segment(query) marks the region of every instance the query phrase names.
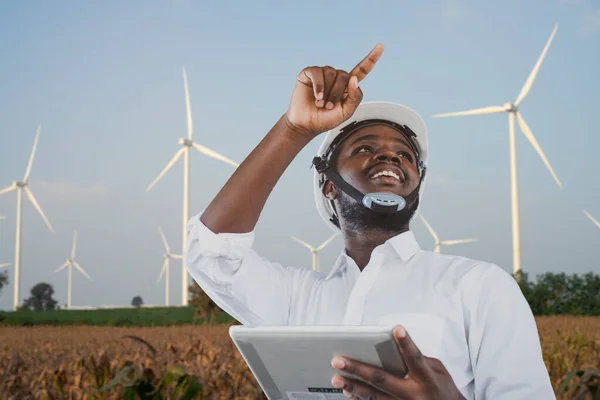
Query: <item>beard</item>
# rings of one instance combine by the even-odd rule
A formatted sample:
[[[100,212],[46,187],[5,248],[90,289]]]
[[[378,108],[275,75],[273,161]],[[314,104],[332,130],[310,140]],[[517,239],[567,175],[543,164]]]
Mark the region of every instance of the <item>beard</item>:
[[[411,203],[406,205],[401,211],[391,214],[379,213],[367,208],[342,191],[340,190],[336,199],[335,206],[339,219],[341,227],[345,230],[358,233],[371,232],[375,231],[385,233],[400,233],[406,230],[419,205],[419,195]]]

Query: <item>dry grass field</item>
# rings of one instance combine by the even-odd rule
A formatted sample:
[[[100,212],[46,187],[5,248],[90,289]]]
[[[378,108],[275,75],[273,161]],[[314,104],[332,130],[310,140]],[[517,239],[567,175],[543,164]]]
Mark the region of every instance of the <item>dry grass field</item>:
[[[188,398],[211,399],[265,399],[254,378],[228,337],[228,325],[205,326],[140,327],[136,328],[80,326],[76,327],[0,327],[0,394],[6,399],[93,399],[142,398],[163,399]],[[600,358],[600,318],[594,317],[541,317],[537,319],[546,362],[556,393],[570,371],[592,368],[597,371]],[[576,387],[581,378],[574,374],[566,393],[557,395],[558,399],[573,399],[580,388]],[[134,395],[146,391],[155,391],[155,396],[143,397]],[[110,387],[101,393],[99,389],[106,386]]]
[[[142,398],[123,394],[123,383],[131,383],[130,393],[152,386],[154,390],[162,383],[158,391],[162,395],[148,398],[183,398],[186,391],[195,395],[187,398],[242,399],[266,399],[243,360],[229,339],[226,325],[211,326],[188,326],[127,328],[82,326],[74,327],[0,327],[0,391],[4,398],[25,399],[101,399]],[[101,393],[97,390],[107,385],[128,365],[128,361],[132,361],[121,384]],[[146,341],[149,345],[134,338],[140,338]]]
[[[589,377],[590,383],[598,388],[600,384],[600,317],[547,316],[549,317],[536,317],[545,363],[548,369],[558,399],[592,399],[592,396],[582,397],[576,397],[581,390],[576,384],[582,379],[575,375],[570,380],[569,390],[563,395],[560,386],[570,379],[569,371],[588,371],[588,375],[582,377],[587,380],[590,373],[594,376]]]

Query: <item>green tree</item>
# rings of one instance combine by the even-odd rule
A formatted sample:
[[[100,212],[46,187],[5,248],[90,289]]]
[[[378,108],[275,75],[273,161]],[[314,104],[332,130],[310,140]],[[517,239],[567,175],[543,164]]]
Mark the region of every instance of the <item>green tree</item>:
[[[553,315],[560,314],[600,316],[600,275],[590,272],[583,275],[574,274],[570,275],[563,273],[545,273],[538,276],[536,282],[530,281],[524,272],[515,277],[535,316],[536,315]]]
[[[190,298],[189,305],[194,307],[194,319],[197,320],[201,319],[208,324],[212,324],[216,318],[222,311],[200,287],[196,282],[189,286]]]
[[[8,273],[5,271],[0,274],[0,294],[4,287],[8,285],[9,281],[8,280]]]
[[[54,289],[49,283],[41,282],[32,287],[30,291],[30,297],[24,300],[22,308],[26,309],[35,310],[53,310],[57,309],[58,302],[52,297],[54,293]]]
[[[132,300],[131,305],[137,308],[141,307],[144,304],[143,301],[142,297],[138,295],[139,296],[135,296]]]

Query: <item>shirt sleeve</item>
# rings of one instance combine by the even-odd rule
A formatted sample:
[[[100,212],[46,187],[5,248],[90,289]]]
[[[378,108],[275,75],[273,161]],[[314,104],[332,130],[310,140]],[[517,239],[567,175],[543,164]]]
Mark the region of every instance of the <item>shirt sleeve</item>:
[[[183,260],[190,275],[204,291],[219,307],[244,325],[254,326],[265,325],[288,325],[292,293],[297,276],[303,272],[301,268],[286,267],[266,259],[253,250],[254,231],[246,233],[214,233],[200,221],[201,213],[191,218],[187,225],[189,234]]]
[[[468,336],[471,362],[473,369],[475,398],[482,400],[556,399],[546,367],[543,360],[540,340],[536,323],[532,311],[515,279],[501,268],[493,264],[488,264],[483,269],[476,285],[471,286],[470,301],[474,306],[469,313],[470,324]]]

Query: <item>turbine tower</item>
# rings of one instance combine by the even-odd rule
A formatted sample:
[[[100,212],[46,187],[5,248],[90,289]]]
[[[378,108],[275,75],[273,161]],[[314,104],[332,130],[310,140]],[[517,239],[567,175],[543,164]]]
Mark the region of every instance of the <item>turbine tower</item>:
[[[324,249],[339,233],[335,233],[319,246],[315,247],[295,237],[291,238],[310,250],[312,254],[312,270],[320,272],[320,268],[318,255],[320,251]]]
[[[478,115],[502,113],[508,113],[509,131],[510,174],[512,220],[513,250],[513,271],[515,275],[521,271],[519,214],[517,172],[515,125],[515,117],[522,132],[541,158],[547,168],[558,186],[562,189],[562,185],[533,134],[520,113],[518,108],[530,90],[544,58],[555,35],[558,28],[558,24],[556,24],[543,50],[514,103],[508,102],[501,106],[491,106],[464,111],[432,115],[436,118],[472,115]]]
[[[440,240],[437,234],[432,227],[424,217],[421,213],[417,213],[420,218],[432,236],[435,242],[435,246],[434,251],[436,253],[440,253],[440,249],[442,245],[450,246],[451,245],[474,242],[479,240],[476,238],[464,239],[448,240]]]
[[[584,214],[600,229],[600,222],[593,217],[590,213],[585,210],[583,210]]]
[[[170,263],[170,259],[182,259],[182,255],[171,253],[170,248],[163,232],[160,226],[158,227],[165,249],[164,257],[165,259],[157,281],[158,284],[164,273],[165,277],[165,305],[169,307],[169,301],[170,297],[169,290],[169,277]]]
[[[68,289],[67,308],[71,310],[71,306],[72,278],[72,268],[74,267],[87,278],[91,281],[92,279],[74,259],[75,258],[76,242],[77,235],[76,230],[74,233],[72,250],[71,257],[67,259],[65,263],[58,268],[55,272],[58,272],[63,269],[68,267]]]
[[[29,199],[36,209],[52,233],[54,233],[53,229],[28,186],[28,182],[41,129],[41,125],[38,125],[33,147],[24,177],[21,181],[13,181],[12,185],[0,190],[0,195],[17,190],[17,203],[16,226],[15,249],[14,276],[14,284],[13,311],[17,309],[19,302],[20,268],[21,256],[21,228],[22,222],[21,218],[22,214],[22,195],[24,190]]]
[[[193,129],[191,109],[187,79],[185,68],[183,68],[183,76],[187,118],[187,138],[180,138],[179,143],[182,147],[174,156],[153,182],[147,187],[146,192],[150,191],[152,188],[183,154],[184,160],[184,164],[183,177],[184,175],[183,201],[182,254],[184,253],[187,240],[187,234],[186,225],[189,219],[189,183],[190,161],[190,148],[193,147],[201,153],[215,159],[222,161],[235,167],[239,166],[239,164],[209,149],[194,142],[192,138]],[[182,261],[182,305],[186,306],[188,303],[188,273]]]

